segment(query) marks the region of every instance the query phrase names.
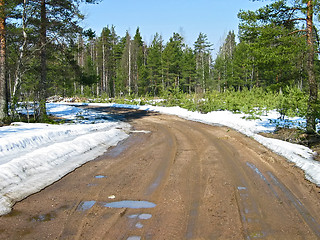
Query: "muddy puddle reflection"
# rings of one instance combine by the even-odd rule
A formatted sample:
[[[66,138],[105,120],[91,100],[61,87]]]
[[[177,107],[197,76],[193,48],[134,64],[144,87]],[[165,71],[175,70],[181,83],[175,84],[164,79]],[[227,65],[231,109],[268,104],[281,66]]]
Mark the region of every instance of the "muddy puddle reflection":
[[[98,179],[107,178],[107,176],[103,175],[96,175],[95,178]]]
[[[115,202],[105,203],[104,206],[110,208],[125,208],[138,209],[153,208],[157,205],[151,202],[145,201],[141,201],[123,200],[125,201],[121,201]]]
[[[55,213],[48,213],[46,214],[42,214],[35,216],[31,217],[30,221],[33,222],[47,222],[52,220],[55,219],[56,215]]]
[[[77,208],[77,211],[84,211],[88,210],[92,208],[96,202],[97,201],[84,201],[80,203]]]

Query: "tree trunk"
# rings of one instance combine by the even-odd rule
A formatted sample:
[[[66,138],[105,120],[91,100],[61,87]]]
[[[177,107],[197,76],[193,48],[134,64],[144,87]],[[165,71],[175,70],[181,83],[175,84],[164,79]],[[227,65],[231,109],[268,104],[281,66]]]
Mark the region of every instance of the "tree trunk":
[[[99,82],[99,80],[96,84],[96,94],[98,98],[100,94],[99,88],[100,90],[99,84],[100,86]],[[96,44],[95,47],[95,61],[98,62],[98,49]],[[100,65],[96,64],[96,75],[99,76],[99,66]]]
[[[129,52],[128,56],[129,54],[128,59],[128,83],[129,87],[128,92],[129,90],[129,97],[131,94],[131,42],[129,39]]]
[[[308,75],[309,93],[309,97],[307,114],[306,119],[307,117],[307,129],[306,129],[308,133],[312,133],[316,131],[316,116],[317,110],[316,112],[317,107],[316,107],[318,95],[318,87],[316,81],[314,67],[314,54],[313,31],[313,4],[311,0],[309,0],[307,4],[307,43],[308,47],[307,54],[307,71]]]
[[[46,100],[47,90],[46,92],[47,84],[47,65],[46,60],[47,62],[46,49],[47,39],[46,34],[47,32],[46,27],[47,29],[46,8],[46,0],[41,0],[41,11],[40,40],[40,44],[41,48],[40,52],[41,70],[41,74],[39,86],[39,119],[40,121],[44,121],[47,117],[46,112]]]
[[[103,42],[102,47],[102,88],[105,93],[106,91],[106,84],[107,86],[105,79],[106,81],[105,73],[106,75],[105,64],[105,46]]]
[[[27,0],[24,0],[23,3],[22,25],[22,29],[23,37],[24,40],[22,45],[20,49],[19,57],[16,70],[15,73],[15,77],[13,89],[12,92],[10,89],[11,97],[11,114],[14,115],[15,111],[15,104],[17,103],[18,97],[18,92],[20,88],[21,84],[21,80],[23,64],[23,60],[25,51],[27,44],[26,22],[26,12]]]
[[[5,29],[5,25],[6,19],[4,10],[5,0],[0,0],[0,121],[4,119],[8,114],[7,88],[6,69],[6,38],[5,33],[6,35]]]

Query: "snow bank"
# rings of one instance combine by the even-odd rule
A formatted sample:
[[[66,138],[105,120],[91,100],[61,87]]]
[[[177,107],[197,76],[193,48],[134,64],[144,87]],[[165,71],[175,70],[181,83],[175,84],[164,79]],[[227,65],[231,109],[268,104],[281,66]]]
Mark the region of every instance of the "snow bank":
[[[113,121],[104,121],[104,123],[94,124],[71,124],[59,125],[37,124],[16,123],[10,126],[0,128],[0,215],[8,213],[15,202],[20,200],[31,194],[39,191],[45,187],[58,180],[65,175],[86,162],[91,160],[105,152],[108,147],[116,145],[120,141],[128,137],[127,131],[129,131],[130,125],[125,123]],[[56,106],[53,110],[71,118],[78,113],[78,110],[68,106]]]
[[[320,162],[313,160],[313,158],[315,153],[309,148],[299,145],[275,139],[263,137],[257,133],[261,132],[272,131],[276,128],[276,124],[279,120],[280,114],[275,111],[271,111],[265,116],[261,116],[259,120],[244,120],[245,114],[237,114],[227,111],[216,111],[205,114],[202,114],[198,112],[193,112],[177,107],[142,106],[129,105],[123,104],[99,104],[99,106],[108,106],[113,107],[137,109],[157,112],[165,114],[174,115],[181,117],[188,120],[196,121],[212,125],[223,125],[234,129],[248,136],[253,138],[260,143],[276,153],[284,157],[295,164],[295,165],[303,170],[307,179],[312,182],[320,186]],[[304,120],[300,118],[292,118],[290,122],[297,122],[298,125]],[[96,105],[98,104],[92,103],[88,105]]]
[[[86,110],[67,105],[71,103],[51,103],[46,106],[50,114],[71,120],[78,124],[49,125],[45,124],[36,124],[16,123],[10,126],[0,128],[0,215],[8,213],[15,202],[20,200],[31,194],[36,192],[56,181],[74,169],[102,154],[107,148],[116,144],[127,137],[130,125],[113,119],[108,114],[90,110]],[[141,106],[118,104],[77,104],[84,105],[105,106],[153,111],[165,114],[175,115],[186,119],[213,125],[225,125],[253,138],[275,152],[285,157],[305,171],[306,178],[320,186],[320,163],[313,160],[313,151],[303,146],[261,136],[257,132],[274,130],[279,114],[274,111],[258,120],[243,120],[244,114],[236,114],[226,111],[211,112],[207,114],[202,114],[198,112],[191,112],[179,107],[167,107]]]

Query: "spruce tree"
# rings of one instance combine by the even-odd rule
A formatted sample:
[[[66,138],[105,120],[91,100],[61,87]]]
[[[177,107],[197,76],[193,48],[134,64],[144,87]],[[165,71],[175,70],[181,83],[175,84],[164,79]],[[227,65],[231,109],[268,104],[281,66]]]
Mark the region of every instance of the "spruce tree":
[[[293,34],[298,34],[302,32],[305,33],[307,47],[306,56],[307,57],[306,64],[306,69],[308,76],[309,97],[308,106],[308,110],[306,115],[307,121],[307,132],[312,133],[316,131],[316,119],[318,116],[318,85],[316,80],[315,67],[315,60],[317,59],[316,55],[317,49],[315,45],[316,39],[316,34],[315,36],[316,29],[314,26],[315,17],[320,17],[320,4],[318,0],[298,0],[294,1],[278,0],[273,3],[259,10],[258,18],[266,22],[271,22],[275,24],[281,24],[284,26],[295,26],[298,28],[290,33]]]
[[[148,50],[147,65],[147,66],[149,70],[149,81],[145,81],[142,86],[145,91],[146,92],[150,92],[153,96],[157,96],[161,94],[164,88],[163,69],[162,65],[163,63],[162,59],[163,47],[163,43],[162,36],[157,33],[156,33]]]
[[[182,73],[182,59],[184,43],[183,42],[183,37],[177,33],[174,33],[172,37],[169,40],[163,52],[163,61],[165,85],[166,88],[179,88],[181,75]]]

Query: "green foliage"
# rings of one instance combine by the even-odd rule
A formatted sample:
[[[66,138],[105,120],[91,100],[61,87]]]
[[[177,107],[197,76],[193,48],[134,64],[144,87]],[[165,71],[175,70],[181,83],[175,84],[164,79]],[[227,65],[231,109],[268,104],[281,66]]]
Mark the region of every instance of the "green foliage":
[[[277,109],[283,116],[292,117],[297,116],[302,117],[306,116],[307,100],[306,94],[302,91],[296,88],[291,88],[287,87],[284,92],[278,92],[266,91],[261,88],[254,88],[250,90],[246,89],[242,91],[227,91],[223,93],[216,91],[207,92],[204,96],[197,94],[192,95],[186,94],[176,88],[166,91],[163,96],[165,100],[162,104],[166,106],[179,106],[187,109],[191,111],[198,111],[203,113],[207,113],[213,111],[227,110],[236,113],[246,113],[248,119],[255,119],[271,110]]]
[[[293,117],[297,116],[302,117],[306,116],[307,112],[307,106],[308,98],[306,93],[297,88],[291,88],[287,87],[284,91],[284,92],[279,94],[277,97],[277,108],[276,108],[281,115],[282,119],[285,116]]]

